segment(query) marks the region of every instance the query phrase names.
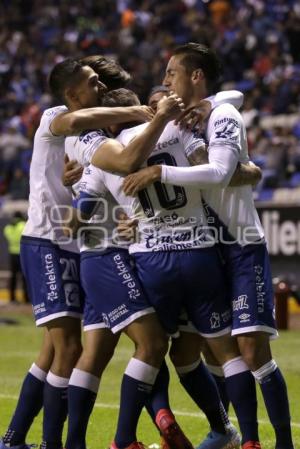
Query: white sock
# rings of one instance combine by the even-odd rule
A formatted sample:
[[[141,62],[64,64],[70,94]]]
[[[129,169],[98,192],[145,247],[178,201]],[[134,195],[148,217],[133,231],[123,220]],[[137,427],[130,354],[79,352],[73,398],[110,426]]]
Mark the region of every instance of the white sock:
[[[126,368],[125,373],[127,375],[133,378],[133,379],[138,380],[151,385],[154,385],[159,369],[152,366],[146,363],[135,358],[131,358]]]
[[[212,374],[219,377],[224,377],[224,372],[222,367],[220,366],[215,365],[211,365],[206,363],[207,368],[210,372]]]
[[[47,372],[44,371],[40,368],[39,368],[34,362],[29,370],[30,373],[39,380],[43,382],[45,382],[47,376]]]
[[[66,378],[58,376],[49,371],[46,378],[47,382],[54,387],[59,388],[65,388],[67,387],[69,382],[69,378]]]
[[[252,371],[252,373],[258,383],[262,383],[264,378],[273,372],[277,369],[277,365],[275,361],[275,360],[272,359],[257,370],[256,371]]]
[[[71,375],[69,382],[69,385],[71,385],[90,390],[91,391],[97,394],[99,387],[100,382],[100,378],[97,377],[89,373],[79,369],[75,368],[74,368]]]
[[[249,369],[247,365],[243,360],[241,356],[239,356],[227,362],[222,366],[225,378],[228,377],[244,372],[249,371]]]
[[[183,376],[183,375],[193,371],[198,367],[201,362],[201,359],[198,359],[198,360],[189,365],[181,366],[177,366],[175,367],[176,371],[179,376]]]

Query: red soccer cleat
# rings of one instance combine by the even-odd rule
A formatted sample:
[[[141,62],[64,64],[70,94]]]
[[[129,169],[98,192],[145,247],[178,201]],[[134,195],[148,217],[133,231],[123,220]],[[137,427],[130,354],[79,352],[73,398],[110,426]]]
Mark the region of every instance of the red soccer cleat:
[[[124,449],[146,449],[146,447],[143,443],[135,441],[128,446]],[[115,442],[113,441],[111,444],[110,449],[118,449]]]
[[[157,425],[160,430],[162,437],[161,445],[163,449],[194,449],[192,444],[185,435],[180,427],[176,421],[174,416],[170,410],[166,409],[162,409],[157,413],[155,421]]]
[[[261,449],[261,446],[259,442],[255,441],[249,441],[247,442],[242,445],[242,449]]]

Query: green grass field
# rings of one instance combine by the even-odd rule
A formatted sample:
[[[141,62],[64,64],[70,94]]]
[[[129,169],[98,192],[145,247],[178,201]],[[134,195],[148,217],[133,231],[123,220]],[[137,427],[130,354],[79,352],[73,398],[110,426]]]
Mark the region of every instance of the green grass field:
[[[34,327],[31,317],[18,316],[21,325],[15,326],[0,326],[0,424],[0,436],[4,433],[16,404],[19,390],[24,375],[34,360],[39,347],[41,332]],[[132,353],[132,345],[126,338],[122,338],[115,356],[103,377],[95,409],[90,421],[88,433],[88,449],[94,449],[107,448],[114,435],[117,417],[120,381],[123,370]],[[281,338],[272,343],[274,355],[286,378],[288,386],[291,408],[295,449],[300,448],[300,359],[299,354],[300,332],[290,331],[281,333]],[[174,372],[172,370],[171,375],[172,380],[170,388],[171,403],[178,420],[191,440],[196,445],[205,436],[208,430],[207,422],[181,388]],[[273,432],[264,409],[262,398],[259,394],[259,414],[261,442],[264,449],[274,449],[274,441]],[[145,444],[159,443],[158,435],[146,413],[143,413],[140,422],[138,436]],[[41,415],[36,420],[28,437],[28,442],[41,442]],[[232,419],[236,422],[233,414],[231,410]]]

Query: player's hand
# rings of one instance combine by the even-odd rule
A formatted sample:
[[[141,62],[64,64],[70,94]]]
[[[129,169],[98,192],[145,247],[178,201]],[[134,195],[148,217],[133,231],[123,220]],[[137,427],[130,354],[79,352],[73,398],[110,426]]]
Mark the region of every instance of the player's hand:
[[[135,196],[140,190],[144,189],[153,183],[161,179],[161,165],[154,165],[149,167],[140,170],[127,176],[126,177],[123,183],[123,189],[124,193],[128,196]]]
[[[157,115],[159,115],[170,121],[171,120],[176,119],[184,110],[185,106],[181,98],[176,95],[175,93],[171,92],[170,96],[165,96],[158,102],[157,107]]]
[[[187,109],[175,120],[175,124],[180,126],[180,128],[184,128],[190,130],[195,129],[200,130],[203,126],[204,122],[208,117],[211,111],[211,103],[206,100],[202,100],[198,105]]]
[[[197,148],[189,154],[188,153],[187,158],[191,166],[206,164],[209,162],[208,159],[208,153],[207,153],[205,145],[202,146],[204,147],[199,147]]]
[[[243,164],[239,163],[230,181],[229,186],[232,187],[238,187],[242,185],[249,185],[256,186],[262,178],[262,170],[252,162],[246,163],[248,164]]]
[[[250,161],[249,164],[251,168],[253,177],[251,184],[254,187],[261,181],[262,177],[262,172],[261,168],[258,167],[254,162]]]
[[[148,106],[144,105],[140,105],[142,106],[136,106],[136,120],[144,122],[148,122],[149,121],[153,118],[154,114],[154,112],[152,108]]]
[[[136,231],[138,224],[138,220],[136,219],[130,219],[127,215],[126,213],[121,213],[118,218],[117,233],[118,238],[118,242],[123,241],[123,242],[132,243],[136,241]]]
[[[70,161],[68,156],[69,155],[65,154],[64,159],[64,168],[62,178],[62,182],[64,186],[71,186],[80,180],[83,172],[84,167],[79,164],[76,160],[72,160]]]

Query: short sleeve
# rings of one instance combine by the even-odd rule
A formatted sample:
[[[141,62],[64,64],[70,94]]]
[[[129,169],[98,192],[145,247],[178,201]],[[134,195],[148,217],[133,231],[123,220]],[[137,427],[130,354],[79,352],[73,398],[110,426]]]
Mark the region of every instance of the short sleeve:
[[[67,137],[65,143],[65,150],[68,155],[70,159],[74,159],[78,161],[82,166],[88,166],[90,163],[94,154],[108,138],[102,130],[89,130],[87,131],[83,131],[80,135],[75,137],[73,136]]]
[[[199,151],[201,152],[205,152],[207,146],[205,136],[200,132],[196,130],[192,131],[184,130],[179,130],[179,138],[185,153],[186,157],[189,159],[194,153]]]
[[[82,212],[90,215],[95,209],[98,205],[100,198],[106,197],[107,190],[103,182],[102,171],[91,165],[85,169],[81,179],[76,185],[75,190],[77,194],[75,198],[72,203],[74,208],[78,209]]]
[[[59,115],[68,111],[67,107],[62,105],[63,106],[59,106],[45,110],[41,118],[40,124],[40,128],[43,136],[47,136],[61,138],[61,136],[55,136],[51,131],[50,126],[53,120]]]
[[[82,177],[78,184],[77,190],[93,196],[105,196],[107,190],[104,183],[103,178],[102,170],[97,168],[92,165],[90,165],[84,169]]]

